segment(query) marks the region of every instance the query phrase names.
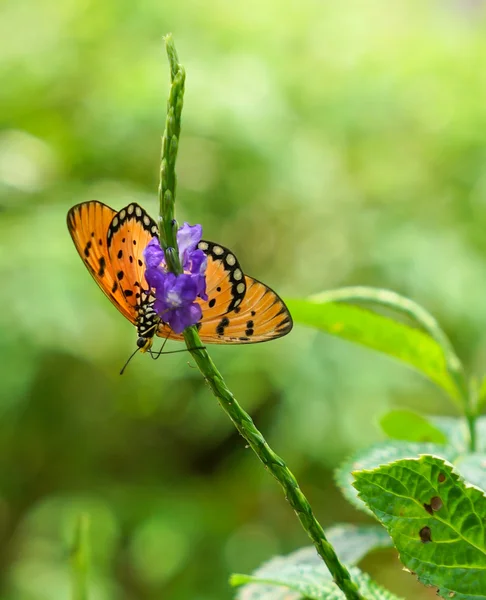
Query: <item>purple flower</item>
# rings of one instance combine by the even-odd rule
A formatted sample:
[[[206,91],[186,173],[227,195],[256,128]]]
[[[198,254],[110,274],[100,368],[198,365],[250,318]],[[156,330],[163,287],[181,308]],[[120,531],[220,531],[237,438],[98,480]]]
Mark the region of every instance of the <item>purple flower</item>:
[[[146,266],[145,277],[149,286],[155,290],[155,296],[154,309],[164,322],[169,324],[175,333],[180,333],[187,327],[195,324],[201,319],[202,313],[200,305],[195,301],[198,297],[207,301],[205,272],[207,267],[207,258],[204,252],[196,248],[202,237],[202,229],[200,225],[191,226],[186,222],[177,232],[180,262],[185,273],[176,275],[168,271],[164,253],[157,238],[153,238],[144,249],[143,254]]]
[[[189,274],[184,274],[176,275],[167,271],[156,287],[156,299],[154,303],[154,309],[161,317],[163,321],[169,324],[175,333],[181,333],[185,328],[198,322],[203,314],[200,305],[195,302],[197,295],[197,282],[193,276]]]
[[[144,250],[143,253],[144,260],[146,265],[149,269],[158,267],[163,261],[165,265],[165,258],[164,253],[160,245],[158,238],[154,237],[150,241]]]
[[[190,253],[196,250],[198,244],[201,240],[202,234],[202,225],[197,225],[191,226],[186,222],[180,227],[177,233],[177,242],[182,263],[185,269],[186,262],[190,259]]]

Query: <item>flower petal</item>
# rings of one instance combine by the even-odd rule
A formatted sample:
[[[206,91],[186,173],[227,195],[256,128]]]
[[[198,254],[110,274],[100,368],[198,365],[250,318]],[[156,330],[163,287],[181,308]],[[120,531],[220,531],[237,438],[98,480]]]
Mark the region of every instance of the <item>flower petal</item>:
[[[166,287],[165,295],[167,299],[169,292],[177,305],[182,305],[194,302],[194,301],[197,296],[198,286],[197,282],[193,276],[188,274],[182,274],[177,277],[173,285],[172,284],[168,290]]]
[[[195,250],[202,237],[202,226],[198,224],[191,226],[186,222],[180,227],[177,233],[177,240],[181,261],[185,267],[185,263],[188,258],[187,254]]]
[[[145,278],[149,286],[155,288],[157,294],[163,294],[163,290],[165,279],[167,273],[160,268],[156,267],[152,267],[145,270]]]
[[[201,249],[197,249],[189,253],[189,260],[190,264],[189,269],[191,273],[196,274],[196,273],[200,274],[204,274],[206,270],[207,266],[207,256]]]
[[[200,319],[202,315],[201,307],[197,303],[193,303],[182,308],[178,308],[171,311],[168,320],[169,324],[175,333],[181,333],[188,327],[197,323]]]
[[[143,255],[145,263],[148,268],[158,267],[163,262],[165,266],[165,260],[164,253],[160,245],[158,237],[152,238],[143,251]]]

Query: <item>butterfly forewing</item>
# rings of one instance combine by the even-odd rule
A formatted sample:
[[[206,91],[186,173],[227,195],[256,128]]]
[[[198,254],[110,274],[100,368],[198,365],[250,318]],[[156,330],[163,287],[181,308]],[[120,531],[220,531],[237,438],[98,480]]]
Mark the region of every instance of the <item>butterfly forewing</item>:
[[[114,215],[109,225],[107,234],[109,259],[114,271],[117,285],[124,296],[127,304],[135,308],[141,304],[142,290],[147,290],[147,284],[145,278],[145,265],[143,259],[143,251],[151,239],[158,236],[158,229],[155,222],[139,205],[132,203]]]
[[[135,324],[136,312],[127,302],[119,287],[116,273],[111,263],[108,251],[107,234],[112,220],[116,213],[113,209],[97,201],[91,201],[74,206],[68,213],[67,223],[71,236],[80,256],[93,277],[102,290],[126,318]]]

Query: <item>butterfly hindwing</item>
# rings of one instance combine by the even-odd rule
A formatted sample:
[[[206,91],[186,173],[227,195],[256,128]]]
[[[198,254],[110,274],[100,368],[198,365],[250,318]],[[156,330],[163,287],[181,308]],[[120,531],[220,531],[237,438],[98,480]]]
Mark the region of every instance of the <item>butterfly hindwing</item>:
[[[244,274],[238,261],[233,253],[225,247],[211,242],[203,241],[198,245],[209,256],[206,274],[206,285],[207,301],[198,300],[202,310],[202,318],[198,326],[200,338],[203,343],[234,344],[257,343],[281,337],[292,329],[292,321],[289,311],[278,295],[266,285]],[[176,334],[165,324],[161,324],[157,333],[159,336],[182,341],[183,336]]]
[[[96,282],[105,294],[124,316],[134,324],[136,320],[136,311],[127,302],[125,296],[120,292],[115,271],[109,257],[107,235],[110,225],[116,213],[113,209],[97,201],[91,201],[76,205],[68,211],[67,223],[71,236],[80,256]]]

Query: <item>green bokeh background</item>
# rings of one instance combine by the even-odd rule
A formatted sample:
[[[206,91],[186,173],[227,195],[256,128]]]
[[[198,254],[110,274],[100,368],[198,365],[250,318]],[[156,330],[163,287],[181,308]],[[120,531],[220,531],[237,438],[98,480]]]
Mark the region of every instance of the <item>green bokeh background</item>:
[[[61,600],[69,597],[68,548],[77,514],[87,511],[91,518],[91,600],[227,600],[234,596],[227,583],[230,572],[247,572],[275,553],[288,552],[309,543],[277,486],[244,445],[186,355],[165,356],[157,362],[138,355],[122,378],[117,373],[135,345],[135,332],[96,287],[77,256],[64,223],[67,210],[75,203],[96,198],[118,209],[135,200],[155,216],[160,138],[163,127],[169,74],[161,36],[171,30],[188,75],[179,161],[178,218],[204,224],[204,236],[233,248],[248,273],[267,282],[285,297],[299,297],[338,286],[360,284],[391,288],[420,302],[438,317],[472,372],[481,373],[485,359],[486,291],[486,28],[484,2],[471,0],[330,2],[311,0],[137,2],[74,0],[5,0],[0,19],[0,477],[0,599],[5,600]],[[232,390],[297,476],[323,524],[368,519],[346,504],[333,482],[332,470],[351,452],[381,438],[375,420],[390,406],[405,406],[440,415],[454,410],[442,395],[419,376],[376,354],[297,326],[288,337],[270,344],[210,350]],[[363,564],[377,580],[404,597],[422,600],[434,596],[402,571],[393,551],[378,551]]]

